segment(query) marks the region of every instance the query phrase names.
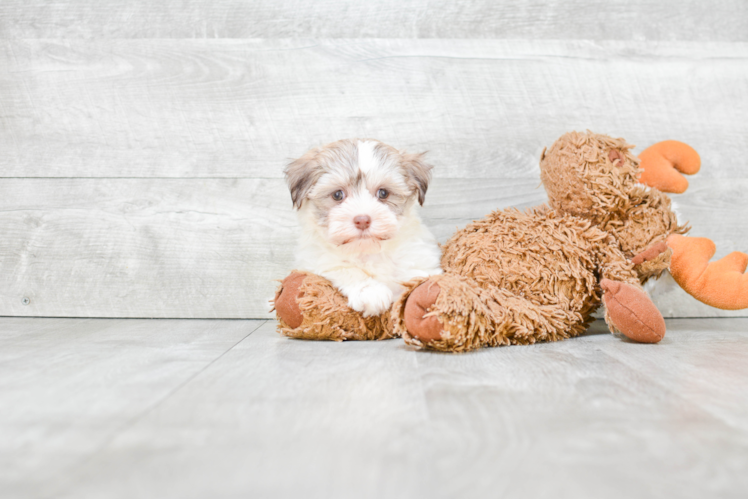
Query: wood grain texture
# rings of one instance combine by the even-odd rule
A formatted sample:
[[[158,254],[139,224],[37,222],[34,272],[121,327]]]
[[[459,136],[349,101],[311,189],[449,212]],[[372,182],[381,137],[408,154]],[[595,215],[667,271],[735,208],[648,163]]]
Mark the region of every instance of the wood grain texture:
[[[288,37],[347,38],[499,38],[623,40],[748,40],[748,6],[739,0],[725,0],[714,3],[670,0],[654,2],[642,0],[531,0],[454,2],[446,0],[418,0],[405,2],[394,0],[359,1],[343,0],[300,2],[285,0],[223,0],[107,1],[85,0],[81,1],[5,0],[0,6],[0,38],[279,38]]]
[[[312,147],[345,137],[373,137],[414,152],[428,150],[442,178],[537,178],[539,153],[565,131],[590,129],[624,138],[642,147],[671,137],[692,144],[702,155],[705,177],[745,178],[745,155],[748,150],[748,43],[683,42],[496,40],[323,40],[8,40],[0,41],[0,175],[8,177],[280,177],[283,164]]]
[[[260,326],[264,321],[222,321],[142,320],[44,319],[0,318],[0,465],[0,491],[3,497],[24,496],[55,496],[55,487],[78,468],[84,465],[119,432],[150,411]]]
[[[273,179],[0,179],[0,224],[5,236],[0,242],[0,315],[84,316],[103,317],[205,317],[254,318],[270,317],[268,302],[278,283],[293,267],[297,222],[284,181]],[[427,222],[444,241],[455,229],[495,208],[498,199],[506,204],[541,203],[546,195],[537,182],[489,180],[482,182],[442,180],[434,184],[431,195],[442,202],[434,206],[433,216],[426,212]]]
[[[582,338],[547,344],[491,349],[460,355],[413,351],[399,340],[343,343],[298,341],[280,337],[269,321],[165,397],[160,394],[163,379],[176,372],[175,358],[213,359],[216,354],[198,349],[209,334],[214,345],[236,344],[238,336],[253,329],[243,322],[147,321],[78,321],[0,318],[0,332],[10,323],[15,335],[0,337],[0,352],[15,363],[0,365],[2,383],[15,389],[0,391],[0,405],[16,407],[17,429],[26,431],[22,458],[0,474],[1,491],[18,496],[120,497],[742,497],[748,489],[748,429],[744,419],[748,397],[748,319],[670,320],[668,337],[658,345],[635,344],[613,337],[598,323]],[[101,443],[101,432],[121,420],[124,406],[132,417]],[[125,406],[138,394],[137,406],[156,399],[145,413]],[[127,368],[126,360],[149,360]],[[21,448],[20,439],[2,445]],[[159,383],[143,383],[153,376]]]
[[[273,295],[277,283],[292,269],[297,225],[285,184],[279,179],[0,179],[0,224],[4,236],[0,241],[0,315],[45,316],[240,318],[270,318],[268,301]],[[421,216],[442,243],[459,228],[497,208],[535,206],[547,198],[538,180],[496,179],[437,179],[432,184]],[[748,251],[748,198],[748,179],[715,180],[702,177],[693,179],[689,192],[676,197],[683,219],[692,221],[692,235],[713,238],[718,248],[717,258],[735,250]],[[661,286],[652,294],[661,310],[667,317],[744,316],[746,311],[721,311],[700,304],[679,289]]]
[[[17,315],[134,317],[267,317],[275,285],[272,280],[283,278],[293,255],[292,236],[296,222],[279,180],[164,180],[89,179],[45,180],[16,179],[3,181],[5,191],[12,199],[5,198],[3,215],[9,219],[3,225],[5,237],[2,243],[3,267],[10,282],[1,288],[8,314]],[[13,196],[13,190],[24,190],[25,195]],[[22,296],[31,300],[27,307],[22,304]]]

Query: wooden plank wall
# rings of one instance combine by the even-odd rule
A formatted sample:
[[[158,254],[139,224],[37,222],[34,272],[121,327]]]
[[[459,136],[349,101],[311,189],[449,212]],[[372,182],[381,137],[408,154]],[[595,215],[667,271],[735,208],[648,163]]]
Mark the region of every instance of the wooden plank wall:
[[[516,2],[424,0],[321,1],[317,2],[216,0],[102,2],[94,0],[60,2],[5,0],[0,5],[0,315],[126,317],[266,318],[275,283],[291,268],[296,224],[282,176],[284,162],[311,147],[345,137],[375,137],[408,151],[427,151],[437,170],[422,215],[443,242],[455,229],[497,207],[534,205],[544,201],[537,162],[540,152],[566,130],[588,129],[623,137],[640,146],[672,137],[691,143],[702,155],[703,167],[686,194],[675,197],[694,234],[714,238],[720,255],[748,248],[748,2],[581,0]],[[655,290],[653,294],[667,316],[747,315],[745,311],[726,313],[700,305],[680,290]]]

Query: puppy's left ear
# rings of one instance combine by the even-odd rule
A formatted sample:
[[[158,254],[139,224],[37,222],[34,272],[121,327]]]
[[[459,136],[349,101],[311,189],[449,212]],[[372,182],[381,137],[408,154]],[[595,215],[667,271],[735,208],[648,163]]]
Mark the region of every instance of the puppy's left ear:
[[[423,159],[425,153],[411,154],[403,153],[403,165],[405,169],[408,180],[408,184],[417,192],[419,205],[423,205],[427,189],[431,179],[431,171],[433,166],[427,163]]]

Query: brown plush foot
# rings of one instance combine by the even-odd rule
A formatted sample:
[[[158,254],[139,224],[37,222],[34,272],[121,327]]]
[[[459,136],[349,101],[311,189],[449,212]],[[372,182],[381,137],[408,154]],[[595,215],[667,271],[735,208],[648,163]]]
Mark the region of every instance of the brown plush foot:
[[[443,330],[443,324],[434,316],[423,317],[429,312],[429,310],[434,304],[440,292],[440,288],[437,284],[430,281],[425,281],[413,290],[409,296],[405,305],[404,314],[404,320],[405,326],[409,334],[422,342],[427,343],[432,341],[441,340],[441,333]]]
[[[277,293],[274,301],[275,309],[279,317],[291,328],[297,328],[303,322],[303,317],[297,299],[303,296],[299,290],[306,276],[304,273],[292,273],[282,281],[281,288]]]
[[[603,300],[607,310],[607,317],[615,328],[627,337],[638,342],[649,343],[657,343],[665,336],[666,326],[662,315],[644,291],[630,284],[604,279],[600,283],[604,291]]]

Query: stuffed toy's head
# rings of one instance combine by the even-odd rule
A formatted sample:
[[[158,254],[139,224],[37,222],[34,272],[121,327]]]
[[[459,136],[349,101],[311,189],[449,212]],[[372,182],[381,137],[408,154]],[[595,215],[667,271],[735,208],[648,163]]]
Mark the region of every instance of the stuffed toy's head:
[[[639,171],[639,162],[630,152],[631,146],[621,139],[616,139],[603,135],[591,133],[570,132],[558,139],[541,157],[541,178],[549,197],[549,204],[560,212],[591,219],[603,220],[612,213],[622,214],[628,208],[630,195],[634,193],[638,195],[637,178]]]
[[[682,174],[693,175],[699,171],[701,164],[700,156],[693,148],[681,142],[670,140],[658,143],[644,150],[637,159],[630,152],[632,147],[622,139],[615,139],[601,134],[572,132],[561,136],[541,157],[541,177],[548,194],[550,206],[558,211],[587,219],[615,237],[624,253],[631,261],[642,283],[668,269],[677,283],[690,294],[702,302],[717,308],[734,310],[748,308],[748,254],[734,251],[716,262],[708,262],[717,250],[712,240],[682,236],[690,229],[685,225],[679,225],[669,197],[665,193],[684,193],[690,184]]]
[[[661,192],[639,183],[638,179],[642,172],[639,166],[639,160],[629,151],[634,147],[622,139],[615,139],[601,134],[570,132],[558,139],[541,157],[541,178],[548,194],[550,206],[560,212],[588,219],[602,229],[615,235],[627,257],[632,258],[653,245],[665,241],[670,234],[686,232],[686,226],[679,226],[669,198]]]

